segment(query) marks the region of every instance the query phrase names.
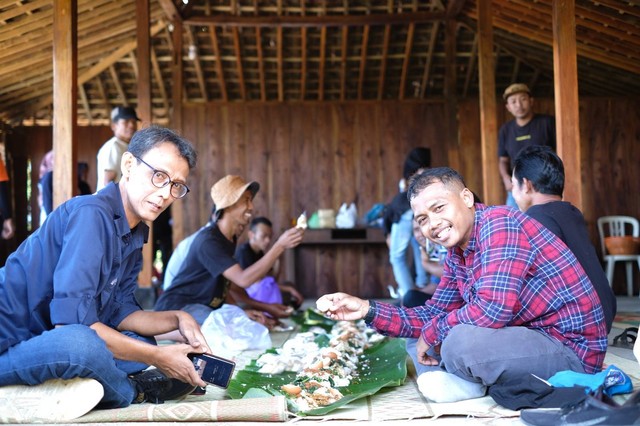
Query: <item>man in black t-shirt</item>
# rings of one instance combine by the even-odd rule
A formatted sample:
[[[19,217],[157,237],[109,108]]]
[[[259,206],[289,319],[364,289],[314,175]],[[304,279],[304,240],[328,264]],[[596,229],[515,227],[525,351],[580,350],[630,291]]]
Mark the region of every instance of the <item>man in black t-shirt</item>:
[[[512,179],[513,195],[521,211],[538,221],[560,238],[574,254],[594,287],[602,305],[608,333],[611,329],[613,320],[616,314],[617,304],[615,296],[610,286],[595,250],[590,240],[583,215],[576,207],[569,203],[561,201],[564,187],[564,169],[562,161],[549,147],[532,146],[522,150],[515,160]]]
[[[236,301],[247,304],[253,309],[268,313],[275,318],[289,317],[290,312],[285,305],[260,303],[248,297],[245,289],[266,275],[280,255],[287,249],[297,246],[301,242],[304,231],[297,228],[287,229],[258,262],[245,269],[240,266],[234,256],[237,240],[249,223],[253,213],[253,199],[259,188],[258,182],[247,182],[239,176],[227,175],[212,186],[211,194],[215,207],[213,224],[198,231],[179,269],[170,286],[161,294],[156,303],[155,310],[183,310],[191,314],[201,325],[212,311],[221,307],[230,296]],[[161,337],[180,341],[179,335]]]
[[[280,263],[278,258],[269,274],[246,289],[248,294],[252,298],[265,303],[289,304],[297,309],[303,302],[303,297],[290,282],[279,284],[277,280],[280,270]],[[268,218],[260,216],[253,219],[250,224],[248,234],[248,240],[236,248],[235,256],[241,267],[245,269],[249,267],[261,259],[270,246],[273,235],[273,229],[271,221]]]
[[[515,118],[504,124],[499,131],[499,144],[498,148],[499,164],[499,170],[507,195],[506,204],[517,209],[517,205],[513,199],[511,192],[511,173],[514,161],[520,151],[528,146],[537,145],[550,146],[554,151],[556,147],[556,137],[555,120],[553,116],[541,114],[534,114],[533,110],[534,100],[528,87],[520,82],[508,86],[503,95],[507,109]]]

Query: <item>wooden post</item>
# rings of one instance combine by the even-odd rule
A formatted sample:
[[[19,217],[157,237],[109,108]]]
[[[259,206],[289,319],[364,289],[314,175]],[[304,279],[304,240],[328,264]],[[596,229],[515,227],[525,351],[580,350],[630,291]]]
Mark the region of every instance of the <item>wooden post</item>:
[[[183,27],[181,19],[175,19],[173,23],[173,59],[172,74],[173,78],[172,91],[172,105],[171,126],[182,133],[182,108],[183,90],[182,67]],[[176,200],[172,206],[172,221],[173,219],[172,234],[174,248],[185,236],[183,213],[184,200]]]
[[[446,138],[449,166],[456,170],[460,170],[459,144],[458,139],[457,106],[457,101],[456,84],[457,76],[455,60],[456,60],[456,30],[457,22],[453,19],[447,19],[445,27],[445,85],[444,89],[445,101],[445,116],[447,133]]]
[[[74,196],[76,192],[77,171],[76,166],[76,153],[77,89],[77,0],[54,0],[53,33],[53,108],[55,112],[53,122],[53,145],[55,157],[55,177],[53,185],[53,194],[54,208],[58,205]]]
[[[136,0],[136,7],[137,31],[137,66],[138,64],[137,95],[138,100],[137,109],[137,113],[142,121],[142,127],[146,127],[150,125],[152,120],[151,101],[151,83],[150,60],[150,17],[149,0]],[[153,252],[153,232],[152,223],[147,223],[150,229],[148,242],[143,248],[143,262],[142,269],[138,278],[139,287],[150,287],[152,283],[154,253]]]
[[[480,103],[481,145],[483,195],[482,200],[486,205],[504,204],[504,194],[498,167],[497,141],[498,135],[496,108],[495,70],[493,45],[492,10],[492,0],[478,1],[478,43]]]
[[[554,69],[555,113],[556,121],[557,152],[564,162],[565,174],[565,184],[564,199],[570,202],[579,209],[583,209],[582,189],[580,133],[579,122],[579,112],[576,41],[575,6],[574,0],[553,0],[552,19],[554,41],[553,46]]]

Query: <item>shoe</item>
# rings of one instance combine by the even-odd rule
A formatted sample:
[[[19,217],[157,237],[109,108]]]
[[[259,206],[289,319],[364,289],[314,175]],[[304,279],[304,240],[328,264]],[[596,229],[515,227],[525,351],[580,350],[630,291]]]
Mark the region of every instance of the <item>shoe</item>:
[[[551,425],[555,426],[570,425],[605,425],[609,426],[620,425],[640,425],[640,391],[636,391],[624,404],[620,405],[602,392],[602,388],[600,388],[579,404],[562,408],[546,409],[532,409],[522,410],[520,418],[523,423],[530,426],[544,426]]]
[[[96,380],[87,378],[77,378],[69,380],[53,379],[36,386],[22,385],[15,385],[0,387],[0,423],[58,423],[69,422],[89,412],[100,402],[104,395],[104,390],[101,384]]]
[[[161,404],[165,401],[179,399],[193,392],[196,386],[185,383],[176,379],[171,379],[157,369],[148,369],[129,378],[133,383],[137,393],[133,403],[139,403],[148,402],[156,404]]]
[[[206,394],[206,387],[197,386],[190,394],[191,395],[197,396],[201,396]]]

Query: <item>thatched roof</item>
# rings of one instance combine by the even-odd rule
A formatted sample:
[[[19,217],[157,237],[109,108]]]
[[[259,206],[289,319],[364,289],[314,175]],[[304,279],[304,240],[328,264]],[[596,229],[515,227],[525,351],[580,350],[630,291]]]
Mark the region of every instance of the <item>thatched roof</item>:
[[[152,111],[155,122],[167,123],[171,109],[174,18],[183,21],[183,90],[185,102],[259,102],[441,99],[444,95],[445,42],[446,21],[456,21],[456,90],[458,99],[478,96],[476,1],[452,0],[409,1],[387,0],[243,0],[151,0]],[[113,105],[137,105],[136,25],[136,3],[130,0],[78,0],[78,119],[80,124],[106,124]],[[51,123],[52,113],[53,0],[0,0],[0,119],[11,124]],[[640,6],[634,1],[576,0],[576,16],[579,86],[581,96],[636,96],[640,94]],[[493,0],[496,89],[500,94],[509,83],[517,81],[529,84],[537,97],[553,96],[552,0]]]

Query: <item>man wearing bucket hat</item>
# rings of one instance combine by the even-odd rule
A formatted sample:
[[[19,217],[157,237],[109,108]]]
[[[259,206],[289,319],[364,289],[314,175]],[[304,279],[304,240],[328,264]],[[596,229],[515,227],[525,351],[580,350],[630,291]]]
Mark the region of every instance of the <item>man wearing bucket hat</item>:
[[[304,230],[297,228],[292,228],[284,232],[259,261],[244,270],[234,257],[237,239],[249,224],[253,214],[253,200],[260,187],[256,181],[246,182],[241,176],[227,175],[212,186],[211,195],[215,206],[211,226],[201,228],[193,240],[178,272],[173,279],[171,286],[162,293],[155,305],[155,310],[169,310],[180,309],[190,313],[201,325],[211,312],[223,306],[233,284],[240,287],[242,291],[235,291],[233,296],[251,304],[251,307],[268,313],[277,318],[289,316],[290,311],[283,305],[262,303],[251,301],[244,290],[267,274],[281,254],[287,249],[297,246],[302,240]],[[176,340],[180,340],[180,336],[164,336]]]
[[[511,180],[513,164],[519,152],[526,147],[534,145],[550,146],[554,151],[556,147],[556,137],[555,120],[553,116],[542,114],[534,114],[533,110],[534,100],[527,85],[520,83],[515,83],[507,87],[503,95],[507,110],[513,115],[514,119],[504,124],[499,131],[499,144],[498,148],[499,164],[499,170],[507,195],[506,204],[517,209],[518,207],[511,193],[512,185]]]

